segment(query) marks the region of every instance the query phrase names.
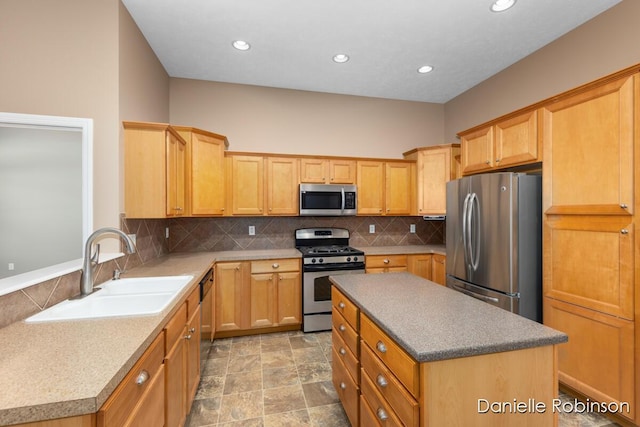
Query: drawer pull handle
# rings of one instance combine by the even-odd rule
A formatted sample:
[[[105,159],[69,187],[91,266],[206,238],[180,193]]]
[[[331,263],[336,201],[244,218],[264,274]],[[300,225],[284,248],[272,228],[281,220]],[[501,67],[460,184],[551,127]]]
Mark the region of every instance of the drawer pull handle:
[[[340,354],[344,356],[346,353],[346,351],[342,346],[339,351]]]
[[[143,385],[149,378],[149,374],[146,370],[142,370],[136,379],[136,384],[139,385]]]
[[[194,333],[195,331],[195,327],[193,327],[189,329],[190,334],[191,333]]]
[[[343,324],[342,323],[339,327],[339,330],[342,332],[344,332],[346,329],[345,325]]]
[[[386,345],[381,341],[378,341],[376,345],[377,350],[381,353],[386,353],[387,351]]]
[[[341,309],[343,309],[347,306],[343,303],[345,302],[340,302],[338,305],[338,307]]]
[[[189,340],[193,337],[191,336],[193,335],[189,334],[183,337],[187,340]]]
[[[622,229],[621,232],[621,234],[625,235],[629,233],[630,232],[626,229]]]
[[[274,263],[273,265],[272,263],[272,267],[273,269],[277,269],[279,268],[279,264],[278,263]]]
[[[389,264],[390,260],[388,259],[384,259],[383,262],[385,264]]]
[[[389,384],[388,383],[385,377],[381,374],[379,374],[376,379],[377,384],[381,387],[385,387]]]
[[[620,207],[623,209],[627,209],[628,207],[628,205],[623,203],[622,205],[621,203]]]
[[[342,390],[346,390],[346,384],[343,382],[340,383],[340,387]]]
[[[388,415],[384,409],[380,408],[379,407],[376,414],[379,419],[383,421],[387,420],[388,419]]]

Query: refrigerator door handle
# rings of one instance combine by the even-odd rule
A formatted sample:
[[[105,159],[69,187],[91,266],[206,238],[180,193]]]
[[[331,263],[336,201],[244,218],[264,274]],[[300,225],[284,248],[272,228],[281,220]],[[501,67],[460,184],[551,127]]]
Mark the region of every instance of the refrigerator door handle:
[[[474,235],[471,225],[474,218],[476,225],[480,224],[480,218],[476,218],[480,215],[479,199],[474,192],[471,196],[469,206],[469,238],[470,243],[469,246],[469,251],[471,266],[473,271],[477,271],[479,265],[480,251],[481,246],[479,241],[481,238],[479,234],[480,227],[476,227],[477,231]],[[474,210],[474,206],[478,208]]]
[[[468,193],[465,197],[463,204],[462,213],[462,232],[463,246],[463,250],[465,265],[466,270],[470,273],[469,264],[470,266],[469,245],[468,220],[469,212],[469,200],[472,194]]]
[[[487,296],[478,294],[471,291],[460,286],[455,284],[451,284],[452,287],[458,291],[474,298],[484,301],[488,302],[499,303],[499,299],[497,298]]]

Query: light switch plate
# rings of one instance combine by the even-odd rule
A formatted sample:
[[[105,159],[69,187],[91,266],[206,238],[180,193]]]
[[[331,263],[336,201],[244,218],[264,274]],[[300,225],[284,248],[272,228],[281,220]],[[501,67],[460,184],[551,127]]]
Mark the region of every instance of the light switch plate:
[[[369,233],[373,234],[374,232],[375,234],[375,226],[374,224],[370,224],[369,227]]]
[[[251,225],[250,224],[248,232],[250,236],[254,236],[255,234],[255,226]]]

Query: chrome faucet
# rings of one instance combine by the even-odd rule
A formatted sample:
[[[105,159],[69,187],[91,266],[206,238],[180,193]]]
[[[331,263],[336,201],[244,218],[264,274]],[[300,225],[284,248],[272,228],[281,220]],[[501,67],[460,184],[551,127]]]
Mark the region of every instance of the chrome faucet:
[[[110,227],[105,227],[94,231],[87,239],[84,251],[84,256],[81,280],[81,297],[87,296],[93,292],[94,280],[93,276],[94,274],[93,269],[96,264],[97,266],[100,249],[100,245],[97,243],[95,252],[92,255],[92,247],[93,243],[96,239],[104,234],[117,234],[124,240],[129,254],[135,253],[136,249],[134,244],[130,237],[119,229]]]

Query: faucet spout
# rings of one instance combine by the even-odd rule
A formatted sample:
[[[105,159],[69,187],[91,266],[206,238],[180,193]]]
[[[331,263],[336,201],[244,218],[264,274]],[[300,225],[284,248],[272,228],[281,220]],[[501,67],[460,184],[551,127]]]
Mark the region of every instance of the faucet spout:
[[[81,297],[88,295],[92,293],[94,284],[93,271],[94,266],[98,264],[99,245],[97,245],[96,253],[92,254],[92,247],[94,242],[101,236],[107,234],[117,234],[125,243],[127,251],[130,254],[136,251],[134,243],[130,237],[119,229],[111,227],[104,227],[93,232],[87,239],[85,244],[83,264],[81,280]]]

